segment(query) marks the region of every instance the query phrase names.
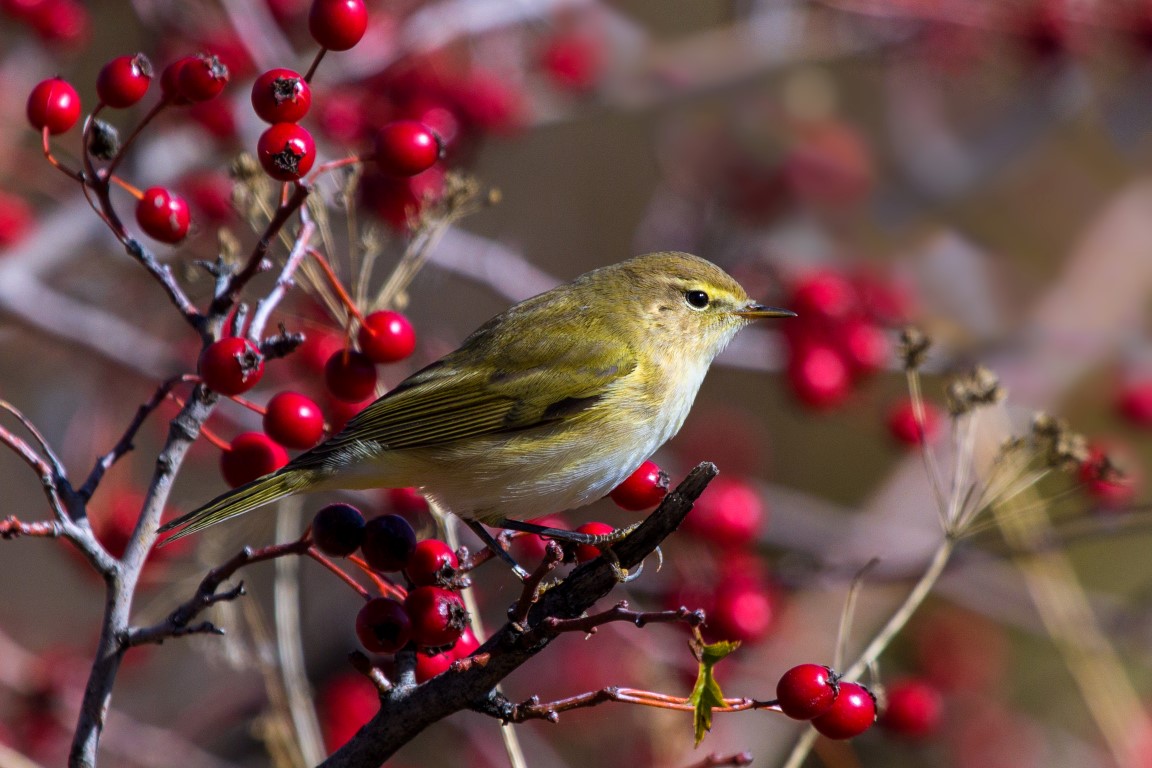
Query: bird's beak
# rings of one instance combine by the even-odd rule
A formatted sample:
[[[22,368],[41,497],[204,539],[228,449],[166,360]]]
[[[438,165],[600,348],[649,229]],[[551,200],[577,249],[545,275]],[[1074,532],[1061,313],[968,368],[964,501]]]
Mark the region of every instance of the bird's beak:
[[[756,303],[752,303],[739,310],[733,312],[734,315],[751,320],[771,318],[795,317],[796,313],[786,309],[776,308],[763,305]]]

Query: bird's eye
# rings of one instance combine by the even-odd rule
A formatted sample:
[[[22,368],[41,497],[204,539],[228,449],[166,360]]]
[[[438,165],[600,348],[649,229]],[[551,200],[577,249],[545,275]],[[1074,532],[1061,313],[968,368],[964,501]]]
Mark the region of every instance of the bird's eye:
[[[690,306],[696,309],[703,309],[708,306],[710,299],[706,292],[699,290],[690,290],[685,293],[685,300]]]

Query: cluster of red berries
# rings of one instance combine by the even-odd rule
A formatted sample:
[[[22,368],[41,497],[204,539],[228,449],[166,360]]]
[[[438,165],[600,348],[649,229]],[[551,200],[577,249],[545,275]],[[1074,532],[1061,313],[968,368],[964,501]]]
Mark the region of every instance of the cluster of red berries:
[[[318,511],[312,522],[311,535],[316,548],[324,554],[336,557],[348,556],[359,550],[368,566],[379,573],[403,573],[408,585],[403,601],[387,597],[372,598],[362,607],[356,618],[356,633],[365,650],[375,653],[394,653],[413,642],[420,650],[417,672],[419,682],[443,671],[453,660],[469,655],[478,645],[474,636],[466,632],[469,621],[455,578],[459,565],[457,555],[441,539],[418,540],[411,525],[400,515],[386,514],[367,520],[357,508],[347,504],[331,504]]]
[[[690,536],[694,545],[705,545],[716,569],[690,575],[691,580],[672,584],[665,599],[670,609],[683,605],[703,608],[707,618],[704,628],[705,636],[717,640],[735,640],[745,643],[755,643],[766,638],[775,625],[780,609],[780,592],[770,577],[767,565],[756,549],[761,530],[766,523],[767,511],[761,495],[747,480],[721,475],[710,483],[682,524],[681,530]]]
[[[210,101],[220,95],[230,79],[228,69],[214,55],[200,54],[179,59],[167,66],[161,75],[162,100],[165,105],[186,105]],[[187,201],[167,187],[155,186],[142,191],[134,190],[137,200],[135,212],[137,224],[149,237],[168,244],[179,243],[187,236],[191,225],[191,217]],[[122,109],[134,106],[146,95],[154,75],[151,63],[143,54],[118,56],[105,64],[97,75],[96,88],[101,107]],[[26,107],[27,118],[33,127],[50,135],[61,134],[71,129],[81,117],[81,103],[75,88],[65,80],[57,77],[45,80],[36,85],[29,95]]]
[[[366,315],[357,335],[357,348],[341,348],[330,354],[324,365],[324,379],[327,390],[335,399],[348,403],[360,403],[375,395],[378,379],[376,365],[399,362],[410,356],[415,349],[416,339],[412,325],[404,315],[390,310],[383,310]]]
[[[777,703],[784,714],[794,719],[810,721],[818,732],[830,739],[848,739],[859,735],[870,728],[876,720],[876,699],[863,684],[842,681],[829,667],[810,663],[794,666],[782,675],[777,685]]]
[[[826,409],[838,406],[846,400],[853,386],[885,367],[890,362],[891,346],[885,327],[905,320],[907,315],[904,298],[891,286],[870,276],[851,278],[831,269],[813,272],[796,283],[786,304],[799,315],[782,326],[789,346],[787,377],[794,393],[803,404],[813,408]]]
[[[0,12],[12,20],[26,25],[43,41],[50,44],[71,48],[79,46],[86,41],[90,32],[91,22],[87,6],[76,0],[0,0]]]
[[[263,432],[246,432],[238,435],[221,454],[221,472],[230,486],[236,487],[282,467],[290,460],[285,449],[305,450],[315,446],[326,433],[323,409],[311,398],[294,390],[284,390],[272,396],[263,412]],[[341,348],[329,352],[323,367],[325,387],[335,403],[356,409],[375,396],[378,379],[376,365],[397,362],[410,356],[416,347],[415,332],[405,316],[394,311],[378,311],[366,316],[357,336],[358,348]],[[213,391],[233,397],[246,393],[260,382],[264,374],[264,357],[256,344],[246,338],[228,337],[212,343],[203,350],[198,360],[198,372],[204,384]],[[345,419],[350,414],[333,414]]]

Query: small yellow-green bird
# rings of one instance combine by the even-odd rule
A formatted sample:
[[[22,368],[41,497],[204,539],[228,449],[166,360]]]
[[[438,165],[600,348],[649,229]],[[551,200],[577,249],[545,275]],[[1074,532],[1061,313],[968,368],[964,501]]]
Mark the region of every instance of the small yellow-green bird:
[[[492,539],[478,524],[516,528],[515,521],[588,504],[606,495],[681,428],[711,362],[740,329],[755,319],[793,316],[792,312],[756,304],[733,278],[711,262],[685,253],[664,252],[645,255],[586,273],[570,282],[519,303],[481,326],[456,350],[411,376],[352,418],[340,433],[301,455],[281,469],[228,492],[160,529],[178,529],[169,542],[298,492],[416,486],[440,506],[462,518],[488,542]]]

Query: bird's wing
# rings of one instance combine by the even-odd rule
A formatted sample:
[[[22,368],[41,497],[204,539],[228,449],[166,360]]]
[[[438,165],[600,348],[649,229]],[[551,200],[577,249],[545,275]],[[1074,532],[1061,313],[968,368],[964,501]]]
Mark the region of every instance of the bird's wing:
[[[340,433],[294,460],[288,467],[298,469],[318,469],[325,466],[330,458],[371,442],[390,450],[428,447],[474,437],[517,431],[562,421],[594,406],[611,390],[612,386],[635,369],[637,363],[631,349],[621,344],[585,340],[576,344],[569,338],[521,346],[511,358],[519,362],[515,369],[481,370],[461,363],[456,352],[414,374],[354,417]]]

